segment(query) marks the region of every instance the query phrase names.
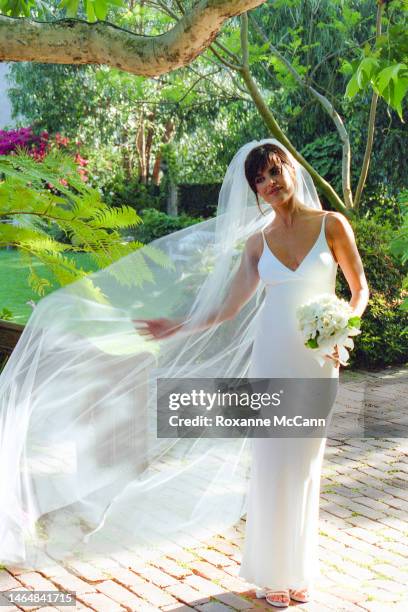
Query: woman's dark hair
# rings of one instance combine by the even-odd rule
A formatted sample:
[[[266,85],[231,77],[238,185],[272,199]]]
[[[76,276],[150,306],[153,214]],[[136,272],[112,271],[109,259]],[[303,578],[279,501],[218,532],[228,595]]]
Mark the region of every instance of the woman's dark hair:
[[[259,174],[264,171],[272,161],[278,169],[282,172],[282,165],[285,164],[291,168],[293,172],[293,178],[295,179],[294,167],[292,162],[285,151],[276,145],[272,144],[264,144],[253,149],[248,155],[245,161],[245,175],[251,189],[254,193],[256,197],[258,207],[262,214],[264,214],[260,206],[256,185],[256,179]]]

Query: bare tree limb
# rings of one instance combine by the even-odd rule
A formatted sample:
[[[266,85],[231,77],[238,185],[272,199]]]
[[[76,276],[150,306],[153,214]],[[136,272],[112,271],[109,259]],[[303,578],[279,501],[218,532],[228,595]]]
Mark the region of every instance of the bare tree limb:
[[[232,52],[219,41],[215,40],[213,44],[214,45],[218,47],[228,55],[229,55],[230,59],[231,59],[238,64],[240,63],[240,59],[239,58],[236,54]]]
[[[372,95],[368,125],[368,130],[365,153],[364,156],[360,176],[356,190],[355,201],[355,208],[357,209],[360,203],[363,190],[367,179],[370,161],[372,152],[374,137],[376,114],[378,100],[379,96],[374,90]],[[376,39],[380,38],[382,28],[381,26],[384,1],[379,1],[377,5],[376,26]]]
[[[210,49],[212,52],[217,58],[223,64],[227,67],[237,72],[241,72],[242,66],[238,64],[234,64],[231,62],[225,59],[219,52],[215,50],[214,45],[211,45]]]

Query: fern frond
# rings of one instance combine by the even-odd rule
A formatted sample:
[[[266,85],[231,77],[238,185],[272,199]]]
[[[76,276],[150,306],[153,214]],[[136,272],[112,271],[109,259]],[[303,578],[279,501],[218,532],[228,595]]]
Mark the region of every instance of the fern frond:
[[[58,281],[61,286],[63,286],[80,279],[87,275],[88,273],[76,265],[74,261],[65,256],[60,253],[40,252],[36,254],[37,258],[49,268],[53,275]]]
[[[84,220],[88,219],[94,215],[98,210],[102,210],[106,208],[106,204],[101,200],[99,192],[90,191],[90,193],[86,192],[79,196],[74,194],[72,196],[69,210],[71,211],[73,218],[76,218]]]
[[[31,183],[33,188],[43,187],[45,182],[57,186],[59,191],[69,197],[71,187],[80,193],[91,190],[82,180],[78,172],[74,160],[62,152],[55,149],[47,155],[40,163],[24,152],[20,152],[18,155],[6,156],[0,156],[0,172],[6,176]],[[69,186],[65,186],[59,183],[59,178],[64,178],[67,182]]]
[[[30,252],[23,251],[20,252],[20,253],[23,264],[29,269],[29,274],[27,278],[28,283],[31,288],[39,295],[44,295],[45,289],[50,287],[51,285],[50,281],[47,279],[38,275],[34,267],[33,262],[33,258]]]
[[[106,208],[97,212],[89,223],[92,228],[109,228],[114,229],[125,228],[138,225],[143,221],[133,208],[129,206],[123,205],[121,208]]]
[[[52,252],[56,252],[68,250],[72,250],[71,245],[64,244],[57,241],[37,229],[18,226],[6,223],[0,223],[0,246],[10,246],[23,247],[34,252],[40,251],[43,249]]]
[[[12,221],[0,223],[0,246],[14,245],[27,257],[27,265],[30,270],[29,282],[37,293],[42,293],[50,283],[47,279],[43,279],[35,272],[30,256],[44,264],[58,283],[63,286],[84,277],[91,272],[78,267],[74,261],[63,255],[67,252],[80,251],[89,254],[91,259],[99,268],[105,268],[140,249],[143,245],[136,241],[124,242],[121,230],[138,225],[142,220],[131,206],[126,205],[114,208],[107,206],[101,199],[100,193],[83,182],[72,159],[61,151],[54,151],[39,162],[24,152],[11,156],[0,156],[0,207],[0,217]],[[143,255],[138,253],[132,261],[136,264],[129,270],[127,265],[114,265],[109,271],[118,281],[128,286],[153,281],[153,272],[147,260],[166,268],[174,267],[168,257],[158,249],[150,246],[145,248]],[[49,231],[59,230],[70,239],[70,244],[59,242]],[[106,299],[101,290],[95,287],[90,280],[89,291],[100,300]],[[50,191],[49,185],[55,186],[56,191]],[[63,177],[68,185],[60,182]]]
[[[143,245],[143,254],[151,259],[155,263],[166,269],[170,269],[175,270],[175,265],[168,255],[156,247],[149,245]]]
[[[133,263],[135,264],[132,270],[128,270],[129,266],[124,265],[119,267],[115,266],[113,268],[113,274],[119,282],[130,286],[132,285],[141,286],[146,282],[154,282],[154,276],[151,269],[148,266],[143,256],[138,251],[134,255]]]
[[[49,212],[50,216],[53,214],[53,210],[64,202],[63,198],[52,193],[44,189],[37,191],[18,180],[8,178],[0,183],[0,216],[4,216],[12,214],[33,213],[44,216]]]
[[[106,295],[103,292],[100,287],[94,284],[90,278],[84,277],[81,282],[81,295],[83,298],[87,298],[93,301],[106,305],[110,304],[110,302]]]
[[[43,296],[45,292],[45,289],[51,287],[51,283],[48,279],[38,276],[33,266],[29,267],[30,272],[27,279],[30,286],[38,295]]]

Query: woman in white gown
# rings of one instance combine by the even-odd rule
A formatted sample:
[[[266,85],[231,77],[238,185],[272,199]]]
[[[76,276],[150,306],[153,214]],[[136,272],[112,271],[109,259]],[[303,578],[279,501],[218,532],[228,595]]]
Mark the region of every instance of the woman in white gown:
[[[248,376],[255,378],[338,378],[339,364],[337,350],[321,368],[310,350],[304,346],[295,313],[297,307],[319,294],[334,293],[337,268],[339,263],[350,286],[352,297],[350,303],[356,316],[362,314],[368,302],[368,288],[350,224],[342,214],[315,210],[304,205],[297,196],[293,163],[283,149],[269,143],[253,149],[245,161],[246,176],[252,190],[277,213],[271,224],[247,240],[244,256],[223,308],[203,323],[202,328],[234,316],[253,293],[260,280],[266,287],[265,301],[258,321]],[[311,584],[318,573],[317,547],[320,476],[326,438],[253,438],[252,443],[252,460],[247,509],[246,531],[242,562],[239,575],[259,587],[257,597],[266,596],[267,602],[277,607],[288,607],[291,598],[301,602],[309,601]],[[168,319],[142,320],[147,327],[143,333],[154,338],[171,335],[184,322]]]

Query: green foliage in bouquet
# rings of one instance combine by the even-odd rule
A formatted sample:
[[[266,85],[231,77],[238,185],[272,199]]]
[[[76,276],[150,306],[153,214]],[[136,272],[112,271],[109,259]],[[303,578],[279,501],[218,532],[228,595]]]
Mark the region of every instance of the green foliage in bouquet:
[[[361,325],[361,317],[359,316],[354,316],[349,319],[347,327],[352,328],[354,327],[360,329]]]
[[[141,220],[133,208],[125,205],[112,209],[102,201],[99,191],[91,188],[84,182],[73,159],[60,151],[54,151],[38,162],[22,150],[18,155],[0,156],[0,247],[13,247],[18,249],[30,271],[29,284],[37,294],[43,295],[51,281],[36,274],[35,263],[39,261],[45,265],[58,285],[63,286],[86,276],[96,269],[105,267],[144,246],[140,241],[123,241],[122,230],[140,224]],[[151,273],[144,257],[140,256],[131,277],[123,275],[117,280],[125,285],[140,284],[151,279]],[[168,266],[167,258],[157,249],[149,248],[143,254],[159,265]],[[79,252],[88,254],[90,265],[88,270],[79,267],[70,253]],[[100,290],[90,285],[95,298],[103,299]],[[62,233],[68,240],[64,242],[55,238]]]
[[[347,325],[348,328],[355,328],[360,329],[361,325],[361,317],[357,316],[354,316],[349,318]],[[305,342],[305,346],[309,348],[314,349],[319,348],[318,337],[319,339],[319,331],[317,331],[317,333],[316,337],[310,338]],[[336,332],[332,332],[331,336],[334,336]]]
[[[317,348],[319,346],[316,338],[310,338],[305,344],[305,346],[312,349]]]

